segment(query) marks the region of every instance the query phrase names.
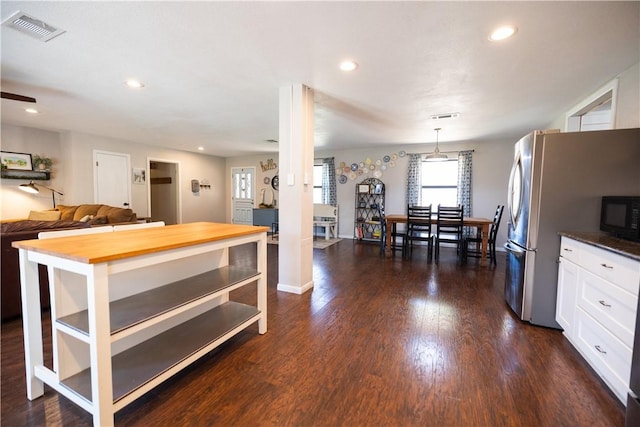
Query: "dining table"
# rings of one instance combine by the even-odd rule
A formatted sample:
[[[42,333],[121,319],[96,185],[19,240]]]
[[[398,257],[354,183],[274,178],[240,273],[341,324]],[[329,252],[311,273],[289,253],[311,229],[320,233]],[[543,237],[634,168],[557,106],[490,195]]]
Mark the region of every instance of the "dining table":
[[[482,236],[481,251],[481,255],[480,262],[482,266],[486,265],[488,248],[488,238],[490,227],[493,222],[493,219],[474,217],[463,217],[463,225],[469,227],[476,227],[480,236]],[[385,253],[388,258],[392,253],[391,248],[393,229],[394,231],[398,223],[407,223],[407,214],[388,214],[386,217]],[[437,216],[432,216],[429,221],[433,224],[437,224]]]

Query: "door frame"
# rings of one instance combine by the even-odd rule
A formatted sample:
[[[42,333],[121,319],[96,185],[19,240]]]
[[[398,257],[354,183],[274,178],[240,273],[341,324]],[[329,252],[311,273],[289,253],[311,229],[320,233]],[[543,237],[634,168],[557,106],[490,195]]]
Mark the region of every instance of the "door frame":
[[[234,170],[240,169],[243,170],[252,170],[252,182],[251,186],[252,190],[251,198],[252,202],[252,208],[255,208],[256,204],[256,194],[257,176],[256,178],[257,168],[254,166],[231,166],[230,169],[230,181],[231,189],[230,187],[231,198],[230,215],[231,223],[235,223],[234,220],[235,207],[234,184],[233,176],[234,174]]]
[[[177,223],[182,225],[182,206],[181,183],[181,172],[180,161],[153,157],[147,157],[146,166],[147,171],[146,173],[148,178],[146,183],[147,189],[147,208],[148,216],[152,218],[151,203],[151,190],[150,163],[154,162],[174,164],[176,168],[176,207],[175,205]]]

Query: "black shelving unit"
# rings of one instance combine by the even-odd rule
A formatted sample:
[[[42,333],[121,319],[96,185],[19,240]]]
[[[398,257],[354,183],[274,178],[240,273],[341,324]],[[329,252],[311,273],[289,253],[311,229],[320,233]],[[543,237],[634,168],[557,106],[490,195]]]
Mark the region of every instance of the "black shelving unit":
[[[1,178],[6,179],[34,180],[50,180],[50,171],[38,171],[16,170],[10,170],[6,169],[1,171],[0,176]]]
[[[384,207],[385,190],[385,186],[383,182],[376,178],[368,178],[355,185],[355,205],[354,228],[354,239],[364,241],[379,241],[382,230],[382,226],[379,215],[379,207]]]

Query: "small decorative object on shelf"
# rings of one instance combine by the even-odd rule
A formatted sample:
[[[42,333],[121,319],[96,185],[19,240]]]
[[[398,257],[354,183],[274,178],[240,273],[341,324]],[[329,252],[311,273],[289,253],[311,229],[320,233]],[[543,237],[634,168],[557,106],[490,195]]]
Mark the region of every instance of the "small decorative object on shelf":
[[[357,240],[379,240],[381,235],[382,225],[379,210],[384,207],[384,199],[385,187],[383,182],[376,178],[368,178],[355,185],[355,209],[354,238]]]
[[[51,169],[52,164],[52,160],[50,158],[43,156],[38,155],[40,154],[36,154],[32,156],[32,162],[34,170],[47,171]]]

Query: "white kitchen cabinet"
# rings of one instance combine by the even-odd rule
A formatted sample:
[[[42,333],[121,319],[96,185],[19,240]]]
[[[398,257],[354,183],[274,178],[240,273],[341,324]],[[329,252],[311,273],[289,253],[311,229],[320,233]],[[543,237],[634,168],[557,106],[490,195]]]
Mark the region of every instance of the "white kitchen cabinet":
[[[565,335],[569,335],[573,333],[574,329],[574,323],[576,307],[577,292],[578,280],[577,275],[578,269],[577,265],[568,259],[561,256],[559,260],[558,275],[558,291],[556,310],[556,320],[563,329]]]
[[[625,405],[629,382],[640,278],[640,261],[593,245],[586,241],[578,241],[563,235],[561,243],[558,277],[558,294],[556,312],[556,319],[563,328],[565,336],[587,361],[620,400]]]
[[[266,279],[266,227],[207,223],[191,223],[149,229],[124,231],[87,236],[76,236],[14,242],[19,251],[22,287],[27,397],[32,400],[42,395],[47,384],[93,415],[94,425],[113,426],[115,412],[127,405],[247,327],[257,322],[259,335],[267,331]],[[53,368],[44,365],[37,269],[38,263],[48,266],[51,300]],[[229,248],[245,244],[255,245],[255,267],[250,261],[229,265]],[[256,289],[256,306],[230,300],[230,292],[245,286]]]

